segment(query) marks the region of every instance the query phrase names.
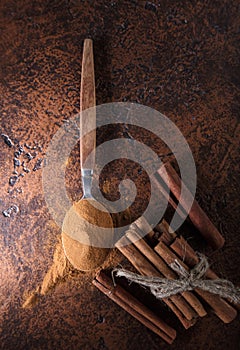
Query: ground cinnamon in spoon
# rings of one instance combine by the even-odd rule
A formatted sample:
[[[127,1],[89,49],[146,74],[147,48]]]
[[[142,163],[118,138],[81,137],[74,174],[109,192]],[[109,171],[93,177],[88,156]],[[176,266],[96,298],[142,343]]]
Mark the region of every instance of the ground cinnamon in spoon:
[[[111,216],[108,212],[102,211],[102,207],[98,202],[91,199],[83,199],[76,203],[74,203],[72,207],[65,217],[63,226],[62,239],[65,254],[68,259],[75,268],[82,271],[89,271],[95,269],[104,262],[109,252],[109,248],[102,248],[96,247],[98,242],[100,246],[105,244],[101,241],[103,238],[101,234],[98,238],[98,232],[89,232],[89,227],[88,223],[100,228],[112,228],[111,232],[109,237],[106,237],[107,242],[113,239],[113,224]],[[75,232],[77,237],[81,237],[81,242],[77,239],[75,239]],[[79,217],[84,220],[79,221]],[[94,203],[95,206],[91,205]]]
[[[99,259],[103,262],[101,266],[96,266],[96,271],[92,267],[90,269],[94,273],[101,268],[115,267],[122,261],[123,257],[117,249],[111,249],[108,255],[108,249],[106,249],[106,255],[104,255],[102,249],[92,247],[87,245],[86,247],[63,233],[61,238],[56,245],[52,264],[49,268],[41,284],[33,291],[24,297],[25,300],[22,306],[24,308],[31,308],[39,302],[40,298],[53,290],[59,284],[70,278],[74,274],[80,275],[84,273],[75,269],[67,259],[63,249],[62,240],[65,240],[65,245],[69,250],[73,247],[75,254],[79,254],[79,258],[80,266],[84,266],[89,268],[89,261],[93,267],[95,265],[94,261]],[[128,208],[125,212],[119,213],[112,216],[114,227],[123,226],[130,223],[131,217]],[[88,259],[84,258],[84,253],[89,255]],[[88,220],[93,222],[93,217],[91,216]],[[89,209],[86,205],[86,216]],[[81,248],[78,251],[77,247]],[[97,215],[97,209],[95,213]],[[99,218],[97,218],[97,219],[99,223]]]
[[[69,236],[63,233],[62,234],[62,240],[64,247],[64,251],[68,259],[73,266],[77,269],[83,271],[90,271],[97,268],[99,266],[105,261],[110,250],[106,248],[98,248],[83,244],[73,239]]]

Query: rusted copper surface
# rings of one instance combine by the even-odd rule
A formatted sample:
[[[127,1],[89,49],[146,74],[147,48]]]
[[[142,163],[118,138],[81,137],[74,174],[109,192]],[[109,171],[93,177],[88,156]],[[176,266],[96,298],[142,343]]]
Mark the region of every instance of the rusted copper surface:
[[[34,147],[34,140],[42,146],[42,151],[29,164],[30,171],[12,188],[21,188],[23,193],[9,194],[9,179],[12,175],[14,149],[9,147],[1,137],[0,143],[1,195],[0,201],[1,223],[0,246],[1,265],[0,274],[1,323],[0,349],[139,349],[169,349],[166,344],[102,295],[91,283],[93,275],[81,274],[62,283],[49,295],[43,297],[33,309],[21,309],[25,296],[39,285],[51,263],[54,250],[60,230],[53,221],[45,204],[41,181],[42,169],[33,171],[35,161],[43,156],[52,137],[62,124],[79,110],[80,75],[83,38],[90,37],[94,40],[97,104],[113,101],[133,101],[152,107],[167,115],[180,129],[189,143],[196,162],[198,178],[198,189],[197,198],[204,209],[226,238],[225,247],[211,256],[215,270],[235,283],[239,283],[239,133],[239,45],[239,5],[237,1],[204,1],[200,2],[184,1],[71,1],[4,1],[0,5],[0,52],[1,132],[22,145],[26,142]],[[236,349],[239,344],[239,317],[229,325],[222,324],[212,313],[186,332],[174,319],[173,324],[177,327],[178,335],[171,349]],[[120,180],[127,174],[137,181],[139,192],[132,215],[139,215],[144,208],[149,193],[146,189],[146,174],[137,167],[128,166],[122,161],[108,167],[102,177],[102,186],[108,186],[107,180],[111,180],[113,185],[110,189],[113,198]],[[78,152],[77,146],[69,162],[67,181],[68,191],[73,200],[80,199],[81,193]],[[149,134],[137,131],[134,136],[146,143],[159,155],[168,153],[162,144]],[[104,128],[98,132],[98,143],[124,134],[124,129],[120,128]],[[4,217],[1,212],[15,204],[20,209],[10,217]]]

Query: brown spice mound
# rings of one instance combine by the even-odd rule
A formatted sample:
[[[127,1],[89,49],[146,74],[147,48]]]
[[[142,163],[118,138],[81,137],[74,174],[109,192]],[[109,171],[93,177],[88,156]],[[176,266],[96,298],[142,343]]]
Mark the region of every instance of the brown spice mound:
[[[82,244],[63,233],[62,234],[62,240],[60,239],[56,246],[53,258],[53,263],[46,274],[41,285],[37,287],[34,291],[28,294],[22,306],[24,308],[28,308],[32,307],[38,303],[40,298],[48,293],[56,287],[59,283],[64,282],[64,280],[71,277],[73,273],[78,273],[71,264],[71,256],[75,255],[75,265],[79,261],[79,267],[81,268],[75,267],[78,269],[83,270],[87,267],[91,270],[103,268],[107,268],[117,266],[121,261],[123,257],[116,249],[110,249],[97,248]],[[114,227],[118,227],[130,221],[130,213],[128,209],[126,211],[113,216]],[[64,247],[70,252],[67,260],[63,247],[62,241],[64,241]],[[81,206],[78,203],[82,204],[79,201],[76,206],[78,210]],[[89,221],[93,221],[92,217],[88,217]],[[94,213],[95,215],[97,212],[97,208]],[[85,214],[89,211],[89,207]],[[110,219],[108,223],[110,226]]]
[[[83,271],[89,271],[95,269],[101,265],[105,260],[110,250],[106,248],[98,248],[83,244],[73,239],[69,236],[62,232],[62,240],[64,248],[64,251],[68,259],[73,266],[77,269]]]
[[[111,216],[108,212],[102,211],[102,207],[97,201],[86,199],[75,203],[66,215],[63,226],[62,241],[65,253],[68,259],[75,268],[82,271],[89,271],[97,268],[104,262],[109,252],[109,248],[102,248],[96,247],[97,243],[104,246],[104,242],[101,242],[102,236],[101,234],[98,238],[98,232],[89,232],[89,223],[97,227],[112,228],[109,238],[108,236],[105,241],[109,243],[112,238],[114,230],[113,229],[113,224]],[[92,205],[93,201],[97,207]],[[81,242],[76,238],[80,238]],[[85,220],[80,220],[81,218]]]
[[[83,199],[79,201],[74,203],[73,206],[77,213],[84,219],[95,226],[108,228],[113,227],[112,219],[110,214],[108,212],[104,211],[104,207],[98,202],[93,199]]]

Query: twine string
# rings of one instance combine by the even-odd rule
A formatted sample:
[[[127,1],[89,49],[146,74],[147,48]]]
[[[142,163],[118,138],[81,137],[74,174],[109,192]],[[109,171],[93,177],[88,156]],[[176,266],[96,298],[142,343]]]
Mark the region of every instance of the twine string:
[[[195,267],[187,271],[176,258],[174,262],[169,266],[179,275],[179,279],[172,279],[150,276],[144,276],[134,273],[122,268],[117,268],[113,269],[112,274],[113,280],[115,285],[114,274],[118,277],[125,277],[129,282],[133,282],[149,288],[152,294],[158,299],[168,298],[173,295],[187,291],[190,291],[199,288],[203,290],[220,296],[228,299],[235,303],[240,303],[240,288],[233,285],[233,283],[225,279],[216,279],[212,280],[208,279],[204,279],[204,275],[210,266],[205,255],[199,255],[200,259],[198,263]]]

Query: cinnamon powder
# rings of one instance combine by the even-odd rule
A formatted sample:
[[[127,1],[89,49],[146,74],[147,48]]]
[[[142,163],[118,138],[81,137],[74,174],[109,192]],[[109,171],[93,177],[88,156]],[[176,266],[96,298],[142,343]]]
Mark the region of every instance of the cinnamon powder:
[[[53,262],[51,266],[47,272],[43,280],[41,285],[36,288],[36,290],[29,294],[26,299],[22,306],[24,308],[32,307],[38,302],[40,297],[48,293],[52,289],[54,288],[57,283],[70,273],[71,269],[70,265],[68,263],[64,253],[61,240],[60,239],[56,246],[53,258]]]
[[[89,232],[89,223],[96,227],[105,228],[112,228],[110,235],[110,237],[105,237],[108,242],[113,239],[113,224],[111,216],[108,212],[102,211],[102,206],[97,202],[91,199],[83,199],[73,205],[67,214],[64,221],[62,236],[62,241],[65,253],[68,259],[75,268],[82,271],[89,271],[95,269],[103,263],[109,252],[109,248],[95,247],[99,243],[100,247],[105,242],[101,242],[102,235],[98,236],[98,232]],[[81,242],[73,238],[75,230],[78,237],[81,234]],[[79,220],[80,217],[85,220]]]
[[[39,286],[31,293],[27,295],[25,301],[22,306],[24,308],[32,307],[37,304],[40,298],[53,290],[58,284],[63,282],[74,273],[84,273],[77,270],[93,271],[94,273],[101,268],[107,268],[117,266],[123,258],[119,251],[115,249],[97,248],[90,245],[85,245],[75,240],[63,232],[56,246],[53,258],[53,262],[46,274],[40,286]],[[91,223],[103,227],[117,227],[121,226],[121,222],[124,225],[130,222],[130,214],[129,209],[122,213],[116,214],[111,218],[108,213],[99,215],[98,209],[94,210],[87,201],[82,200],[73,205],[77,211],[81,211],[82,216]],[[63,245],[64,244],[65,251],[64,252]],[[67,259],[65,252],[67,252]]]

